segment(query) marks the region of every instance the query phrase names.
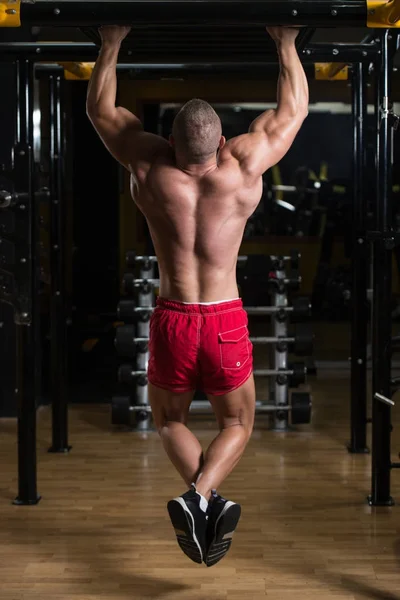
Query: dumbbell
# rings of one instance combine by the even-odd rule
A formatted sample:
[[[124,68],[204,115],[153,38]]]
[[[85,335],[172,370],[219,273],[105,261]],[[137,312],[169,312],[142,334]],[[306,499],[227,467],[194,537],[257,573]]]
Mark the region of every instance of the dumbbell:
[[[291,270],[296,271],[299,269],[299,265],[301,254],[296,250],[291,250],[289,256],[276,256],[272,255],[270,256],[272,268],[276,270],[284,270],[289,261]]]
[[[135,323],[139,321],[146,322],[150,320],[151,315],[154,310],[154,307],[137,307],[135,301],[131,299],[127,300],[121,300],[117,307],[117,311],[118,319],[126,323]]]
[[[136,254],[136,251],[128,251],[125,256],[126,266],[129,268],[134,268],[138,263],[150,265],[152,263],[156,263],[158,259],[154,256],[141,256]]]
[[[123,325],[116,328],[115,345],[116,351],[120,356],[128,358],[135,358],[138,354],[142,354],[148,352],[148,339],[136,337],[136,327],[133,325]]]
[[[312,354],[313,350],[314,339],[314,335],[311,324],[307,323],[297,323],[295,326],[294,337],[294,341],[291,343],[289,343],[289,351],[297,356],[308,356]]]
[[[159,285],[159,279],[138,279],[134,273],[125,273],[123,277],[122,282],[123,289],[126,294],[133,295],[139,289],[142,294],[147,294],[153,291],[155,286]]]
[[[11,194],[8,190],[4,189],[0,189],[0,209],[4,209],[8,208],[12,206],[16,203],[17,199],[18,198],[16,194]]]
[[[293,301],[292,306],[280,307],[269,306],[263,307],[245,307],[246,312],[250,315],[274,315],[279,321],[285,321],[290,316],[292,321],[309,317],[311,316],[311,311],[312,307],[309,298],[305,297],[296,297]]]
[[[250,337],[250,341],[254,344],[277,344],[277,350],[281,352],[287,351],[289,346],[292,353],[298,356],[306,356],[311,354],[312,352],[314,336],[309,324],[299,323],[301,324],[296,324],[294,336],[266,337]]]
[[[302,277],[300,276],[298,271],[292,271],[289,275],[283,278],[276,277],[275,273],[273,272],[270,273],[268,281],[270,287],[277,288],[280,293],[288,289],[293,290],[298,290],[302,281]]]
[[[284,418],[284,413],[289,411],[291,415],[291,423],[294,425],[307,424],[311,422],[312,410],[312,401],[310,393],[306,392],[293,392],[291,395],[291,403],[287,405],[278,406],[280,405],[262,404],[256,407],[256,413],[271,413],[276,414],[282,413],[282,417]]]
[[[258,369],[254,370],[254,376],[268,376],[266,377],[276,376],[276,383],[279,385],[287,385],[291,388],[295,388],[304,383],[305,383],[307,371],[305,363],[302,363],[293,363],[289,365],[288,369]]]
[[[120,426],[130,426],[131,422],[131,413],[135,412],[136,421],[145,421],[148,417],[149,413],[151,413],[151,408],[149,405],[135,406],[131,406],[131,400],[130,396],[116,396],[112,398],[111,408],[112,414],[112,424]]]
[[[301,256],[300,252],[294,249],[293,248],[290,252],[290,262],[291,268],[293,271],[297,271],[299,269]]]
[[[118,379],[119,383],[131,385],[134,383],[137,385],[144,387],[144,386],[148,385],[147,371],[141,369],[135,370],[131,364],[124,364],[119,367],[118,372]]]

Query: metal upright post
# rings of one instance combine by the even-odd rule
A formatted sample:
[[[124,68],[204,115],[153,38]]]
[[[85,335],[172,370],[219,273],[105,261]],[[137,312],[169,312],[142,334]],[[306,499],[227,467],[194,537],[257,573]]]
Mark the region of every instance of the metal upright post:
[[[376,237],[373,243],[373,303],[372,338],[373,383],[372,438],[372,491],[368,501],[372,505],[393,505],[393,500],[390,494],[391,454],[391,410],[389,405],[378,400],[375,396],[376,392],[389,399],[391,395],[391,315],[392,273],[392,245],[389,240],[392,233],[392,133],[390,97],[391,91],[391,78],[393,58],[392,53],[392,36],[389,30],[384,30],[380,35],[380,46],[381,52],[378,66],[376,98],[377,123],[378,127],[376,169],[377,167],[377,182],[375,216]]]
[[[52,75],[49,79],[50,105],[50,235],[50,279],[51,311],[50,334],[51,338],[50,379],[50,393],[52,405],[52,445],[48,452],[61,453],[67,453],[71,448],[68,443],[67,340],[66,275],[66,249],[65,245],[66,215],[66,209],[64,171],[64,127],[62,105],[62,82],[61,77]]]
[[[277,410],[272,416],[273,420],[273,430],[282,432],[289,431],[288,411],[278,409],[281,407],[287,408],[289,403],[289,385],[287,379],[281,382],[281,376],[277,375],[271,381],[273,392],[272,396]],[[286,273],[283,266],[275,272],[274,290],[271,295],[273,298],[273,306],[286,308],[288,305],[288,292],[282,280],[286,279]],[[287,319],[281,319],[279,314],[271,315],[271,320],[272,328],[271,335],[276,338],[288,336],[288,323]],[[274,359],[273,369],[288,369],[288,350],[280,348],[280,344],[276,344],[272,352]]]
[[[353,217],[352,232],[353,236],[352,249],[352,290],[351,343],[351,436],[348,448],[351,453],[368,453],[367,441],[367,334],[369,315],[369,309],[367,293],[369,266],[369,245],[366,239],[366,223],[368,208],[367,191],[365,187],[366,172],[367,88],[366,83],[367,65],[360,62],[353,65],[352,90],[352,103],[354,138],[353,153]]]
[[[13,170],[16,195],[19,199],[17,209],[21,216],[21,229],[27,232],[27,240],[21,240],[20,249],[25,245],[27,254],[19,259],[19,273],[21,280],[20,296],[26,304],[26,310],[16,310],[15,314],[17,338],[17,387],[16,392],[18,400],[18,495],[14,502],[18,505],[36,505],[40,499],[37,493],[36,426],[36,416],[39,375],[37,358],[39,353],[38,324],[40,315],[38,298],[39,292],[38,246],[39,238],[39,219],[37,203],[34,197],[33,174],[33,86],[34,76],[32,62],[20,59],[17,63],[17,130]]]

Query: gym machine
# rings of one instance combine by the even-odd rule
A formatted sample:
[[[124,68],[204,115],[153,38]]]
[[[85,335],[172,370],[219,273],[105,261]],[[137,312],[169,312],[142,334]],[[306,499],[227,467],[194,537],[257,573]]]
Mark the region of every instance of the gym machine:
[[[296,251],[285,257],[274,256],[240,256],[237,263],[241,266],[243,280],[248,283],[246,266],[250,264],[250,271],[254,276],[254,263],[266,270],[272,306],[246,308],[248,314],[270,316],[272,325],[272,335],[268,337],[250,337],[251,343],[259,345],[268,345],[270,352],[270,369],[254,369],[254,375],[260,377],[270,377],[270,395],[268,403],[257,401],[256,412],[269,415],[273,421],[273,428],[278,431],[287,431],[289,427],[289,415],[291,425],[309,423],[311,419],[311,397],[308,392],[288,391],[305,383],[307,370],[304,363],[288,363],[289,351],[299,356],[311,355],[313,345],[313,335],[308,323],[297,323],[294,333],[289,333],[288,320],[308,319],[311,309],[309,301],[305,298],[296,298],[293,306],[289,306],[288,289],[298,286],[300,281],[297,271],[300,257]],[[147,391],[147,368],[149,357],[149,322],[154,309],[155,293],[160,280],[154,277],[157,258],[153,256],[138,256],[131,250],[126,255],[126,266],[132,270],[123,275],[123,290],[130,297],[121,300],[117,309],[118,318],[125,323],[116,330],[115,346],[119,356],[132,362],[121,364],[118,371],[119,392],[112,400],[112,424],[130,427],[139,431],[149,430],[151,413]],[[197,392],[191,407],[192,413],[210,411],[209,403]],[[285,271],[285,267],[289,262],[292,270],[290,277]]]
[[[301,52],[306,62],[326,61],[369,64],[379,58],[380,80],[389,83],[389,65],[393,49],[387,52],[389,37],[398,38],[384,29],[399,27],[399,1],[373,0],[291,0],[287,2],[247,0],[180,2],[175,1],[103,2],[62,2],[7,0],[0,2],[0,27],[38,26],[78,26],[95,27],[106,24],[133,24],[138,29],[157,23],[164,29],[171,25],[205,27],[207,23],[223,27],[274,24],[316,27],[367,27],[384,31],[375,33],[369,44],[312,44],[308,42]],[[18,335],[18,382],[17,393],[19,409],[18,446],[19,504],[33,504],[38,501],[36,486],[36,402],[35,390],[37,350],[36,338],[38,277],[37,230],[38,214],[35,200],[32,165],[33,112],[32,99],[33,72],[48,71],[49,66],[34,66],[38,59],[51,61],[70,60],[94,60],[97,55],[97,44],[45,43],[23,43],[0,43],[0,61],[17,61],[18,71],[17,133],[12,167],[2,180],[0,192],[0,206],[14,216],[2,218],[2,235],[7,242],[12,237],[18,255],[12,265],[4,259],[0,273],[0,299],[15,306]],[[388,102],[389,98],[381,93],[377,102],[377,131],[379,135],[379,184],[390,178],[388,162],[383,156],[388,147],[383,146],[391,127],[388,122],[393,113]],[[390,491],[388,449],[386,444],[373,465],[374,491],[371,500],[387,501]],[[375,407],[373,418],[382,439],[389,435],[387,413]],[[387,388],[387,372],[379,359],[375,366],[374,387]],[[389,312],[381,299],[374,312],[375,323],[386,322]],[[386,298],[388,273],[381,266],[377,269],[376,290],[385,287]],[[375,345],[375,357],[379,356],[379,348],[389,347],[385,326]],[[241,72],[248,72],[258,60],[253,57],[239,65]],[[388,230],[382,220],[380,232],[385,239],[378,242],[379,247],[388,243]],[[174,70],[191,69],[194,61],[185,61],[184,65],[172,61]],[[379,203],[383,202],[381,214],[386,213],[387,186],[378,198]],[[257,69],[277,60],[275,54],[266,60],[258,61]],[[137,307],[135,314],[150,318],[148,309]],[[237,65],[230,69],[227,61],[219,66],[234,73]],[[65,411],[61,410],[60,427],[65,427]],[[170,66],[163,63],[160,68],[165,72]],[[18,224],[18,233],[14,235],[14,225]],[[373,438],[378,445],[378,436],[375,432]],[[65,435],[63,441],[62,447],[67,447]],[[205,68],[213,68],[210,60]],[[19,258],[28,260],[19,263]]]
[[[65,134],[63,125],[62,82],[59,76],[49,77],[49,164],[50,168],[49,187],[38,188],[34,174],[34,146],[33,125],[34,75],[33,63],[21,59],[16,62],[17,101],[15,143],[12,149],[12,158],[1,174],[0,197],[0,301],[13,305],[17,334],[16,387],[15,391],[18,405],[18,495],[14,503],[20,505],[32,505],[39,502],[36,478],[36,411],[39,404],[41,356],[39,297],[41,284],[50,286],[50,369],[50,398],[52,402],[52,442],[49,452],[66,454],[71,448],[68,443],[67,387],[67,340],[68,315],[66,293],[65,245],[66,207],[64,191],[64,162]],[[49,262],[51,276],[41,271],[39,258],[42,251],[40,239],[40,202],[49,205]]]

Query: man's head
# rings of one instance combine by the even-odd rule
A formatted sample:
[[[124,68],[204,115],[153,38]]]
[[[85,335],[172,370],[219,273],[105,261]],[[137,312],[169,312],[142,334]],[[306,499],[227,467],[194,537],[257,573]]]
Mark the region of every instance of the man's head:
[[[216,154],[219,149],[223,147],[225,140],[222,136],[222,127],[220,119],[209,103],[199,99],[192,99],[184,105],[175,118],[173,125],[172,135],[170,139],[172,145],[178,153],[186,157],[187,160],[193,163],[202,163],[206,162]]]

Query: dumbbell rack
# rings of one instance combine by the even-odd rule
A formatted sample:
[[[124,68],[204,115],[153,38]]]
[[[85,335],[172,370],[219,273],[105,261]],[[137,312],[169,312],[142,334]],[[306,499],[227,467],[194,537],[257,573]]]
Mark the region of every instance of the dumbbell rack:
[[[269,380],[270,390],[270,402],[275,404],[278,407],[289,405],[289,388],[287,378],[282,378],[278,375]],[[280,308],[286,308],[289,304],[286,285],[281,283],[285,278],[285,270],[277,270],[275,273],[275,280],[272,281],[272,300],[271,305]],[[275,370],[288,370],[288,348],[287,344],[276,343],[271,347],[272,368]],[[281,318],[280,314],[277,313],[271,316],[271,332],[272,336],[277,338],[288,337],[288,326],[287,313],[285,313],[285,318]],[[289,425],[288,421],[289,413],[284,411],[277,412],[272,415],[273,423],[274,430],[287,430]]]
[[[294,338],[290,336],[288,324],[289,290],[288,280],[283,262],[278,263],[278,268],[271,276],[271,305],[278,310],[271,315],[271,336],[279,341],[270,346],[271,369],[280,373],[269,380],[269,402],[276,406],[276,411],[271,414],[272,428],[276,431],[287,431],[289,427],[289,407],[306,407],[311,404],[310,394],[303,392],[292,392],[292,398],[289,397],[291,387],[296,387],[302,381],[301,370],[306,374],[305,366],[301,363],[295,363],[292,367],[295,376],[289,377],[281,373],[289,370],[289,349],[293,350],[298,355],[308,354],[308,346],[307,341],[302,348],[301,343],[297,345],[297,350],[289,340],[293,339],[295,345],[300,336],[300,343],[302,333],[298,331]],[[297,420],[292,416],[292,425]]]
[[[118,308],[118,315],[121,320],[130,324],[117,329],[116,346],[120,351],[121,358],[131,358],[134,362],[130,364],[125,363],[120,366],[118,375],[120,390],[123,395],[119,397],[121,404],[138,407],[135,416],[135,429],[139,431],[147,431],[151,429],[151,413],[149,409],[147,370],[149,358],[150,316],[155,304],[155,290],[153,285],[149,283],[136,283],[154,281],[156,262],[151,257],[137,263],[132,253],[127,253],[127,264],[135,269],[137,264],[140,265],[139,279],[135,277],[135,273],[126,273],[123,281],[125,294],[137,293],[137,310],[131,311],[132,301],[122,300]],[[135,378],[132,375],[139,372],[143,373]]]
[[[293,322],[297,316],[309,314],[310,306],[307,299],[294,299],[293,305],[289,307],[289,290],[300,283],[297,270],[295,275],[288,276],[286,272],[286,263],[291,261],[293,266],[294,260],[293,255],[289,257],[264,257],[270,261],[271,270],[268,277],[271,306],[263,307],[245,307],[249,315],[268,315],[271,319],[271,338],[251,337],[251,341],[256,344],[268,344],[270,349],[270,369],[254,369],[254,376],[270,376],[268,401],[256,401],[256,413],[270,413],[273,429],[277,431],[288,431],[290,413],[292,425],[308,423],[311,418],[311,394],[293,391],[289,399],[289,388],[296,387],[305,381],[306,371],[304,363],[289,364],[289,349],[293,349],[297,355],[311,354],[313,336],[300,330],[293,335],[289,335],[288,326],[289,319]],[[157,257],[136,256],[134,252],[127,252],[127,266],[132,270],[125,274],[123,280],[124,291],[129,298],[120,300],[118,308],[118,319],[126,324],[116,329],[116,346],[118,354],[124,359],[131,359],[130,363],[121,364],[118,373],[120,395],[114,397],[112,404],[112,423],[116,425],[126,425],[138,431],[147,431],[151,429],[151,409],[149,405],[147,371],[149,356],[149,328],[151,315],[155,304],[155,289],[159,282],[155,277]],[[210,412],[208,399],[200,394],[197,394],[191,406],[191,412]],[[244,263],[247,257],[239,257],[238,263]]]

